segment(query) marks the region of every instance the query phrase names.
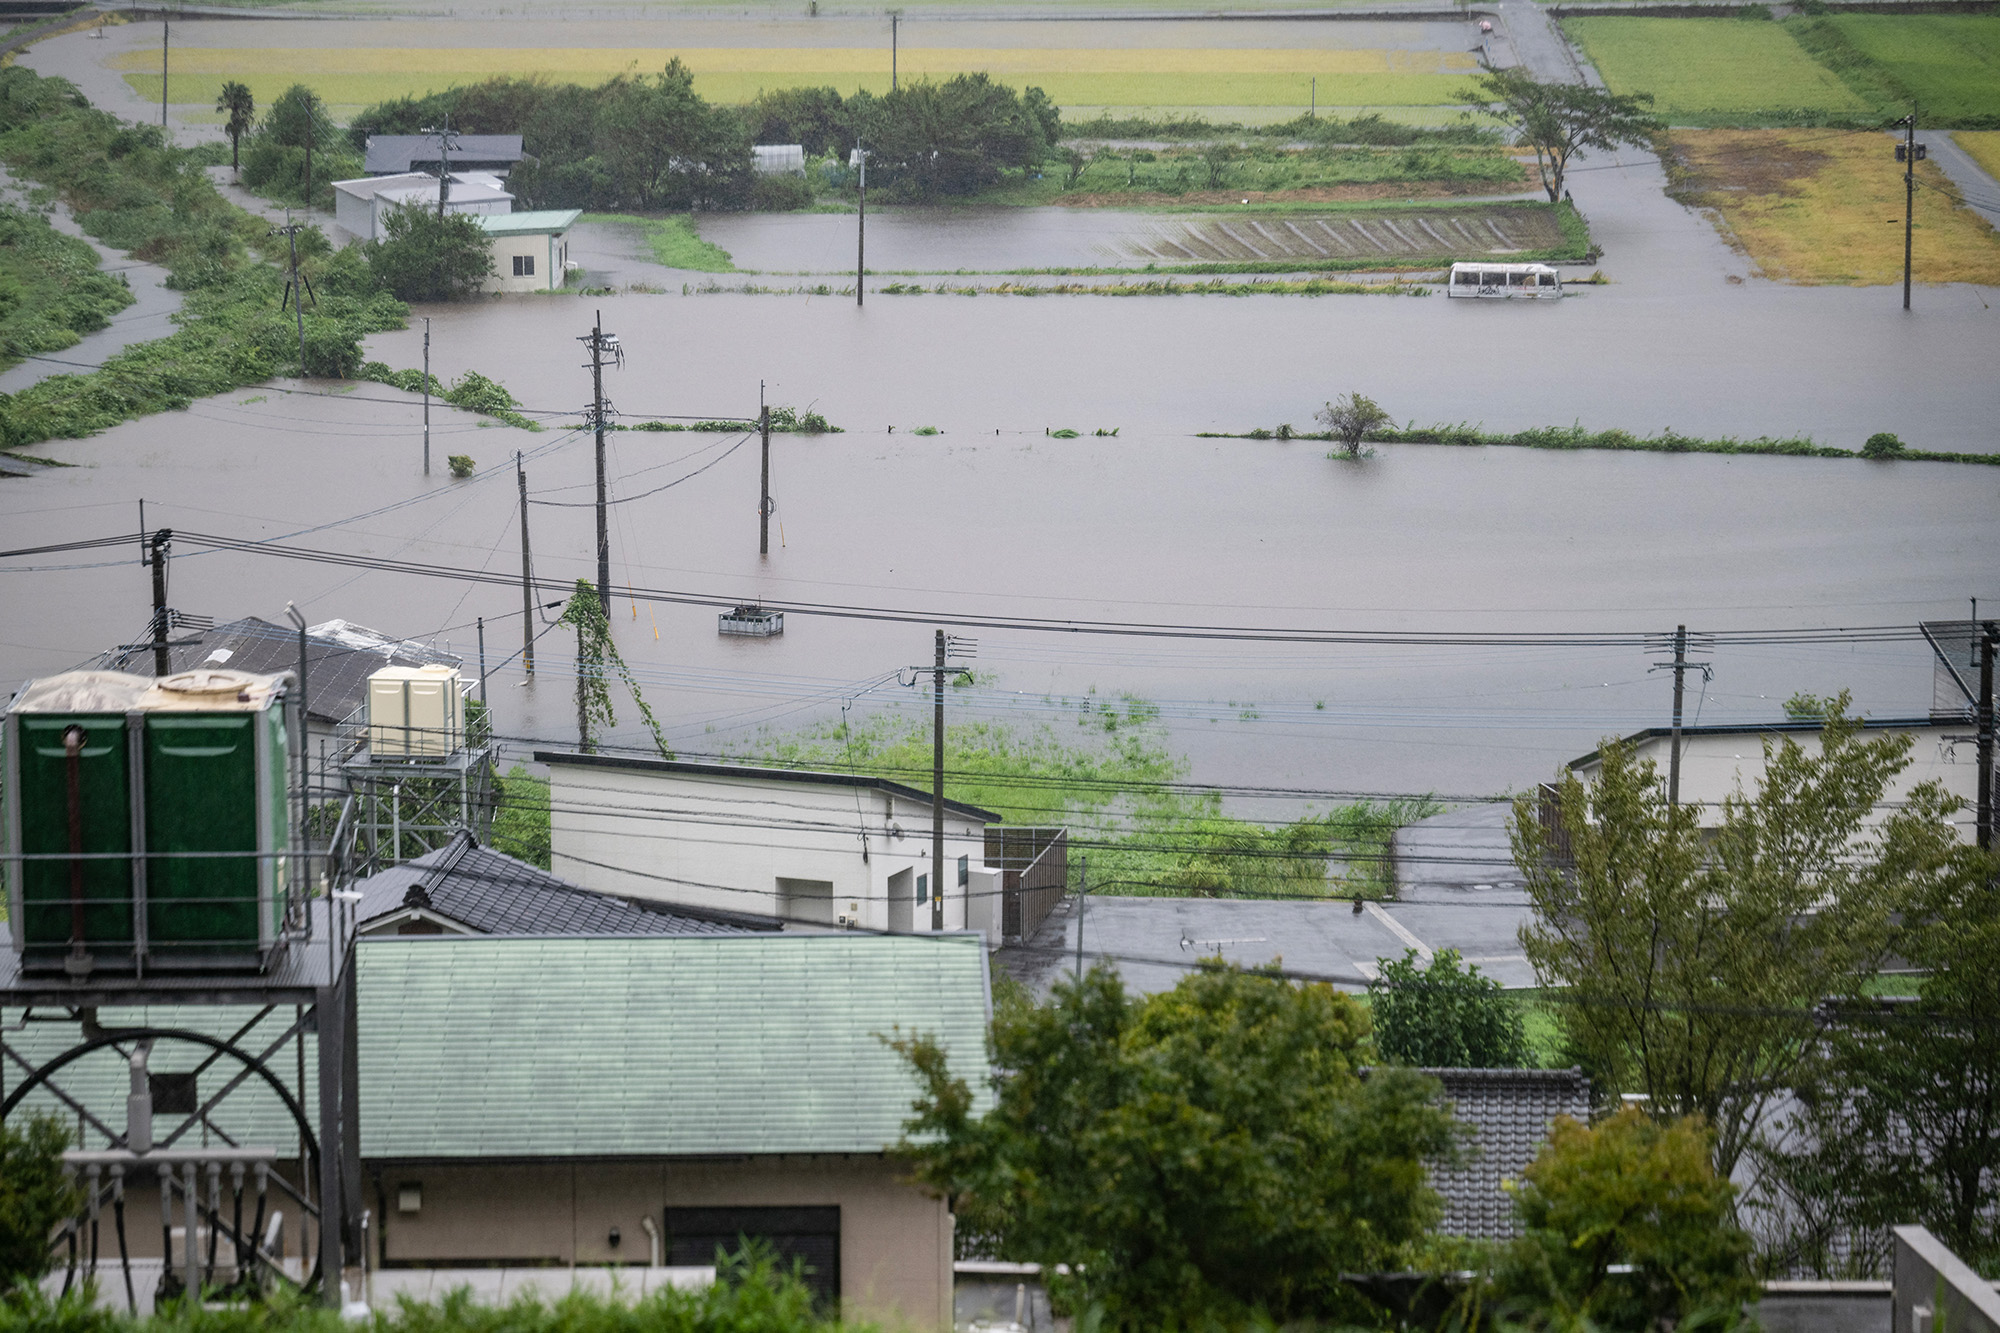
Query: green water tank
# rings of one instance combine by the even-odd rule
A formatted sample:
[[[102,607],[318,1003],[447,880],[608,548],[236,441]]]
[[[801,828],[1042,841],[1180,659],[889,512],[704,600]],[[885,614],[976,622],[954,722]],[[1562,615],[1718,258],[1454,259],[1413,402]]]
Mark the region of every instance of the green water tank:
[[[283,704],[291,678],[202,669],[158,680],[112,672],[75,672],[28,682],[6,712],[5,872],[14,946],[28,966],[75,967],[79,944],[90,966],[241,967],[265,963],[281,941],[290,864],[290,741]]]

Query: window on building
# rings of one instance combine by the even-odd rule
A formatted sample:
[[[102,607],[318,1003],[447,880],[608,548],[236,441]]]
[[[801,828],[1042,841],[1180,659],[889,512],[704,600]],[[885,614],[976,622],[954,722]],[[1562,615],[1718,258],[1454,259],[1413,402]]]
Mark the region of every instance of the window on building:
[[[915,901],[920,902],[928,901],[930,896],[928,880],[928,875],[918,875],[916,879],[916,888]]]
[[[796,1258],[803,1265],[805,1284],[812,1289],[824,1309],[837,1310],[840,1293],[840,1207],[666,1207],[667,1264],[675,1266],[705,1266],[715,1263],[719,1252],[738,1253],[746,1239],[765,1241],[775,1251],[783,1268]]]
[[[535,275],[534,256],[530,255],[515,255],[513,259],[513,277],[531,277]]]
[[[963,855],[958,859],[957,868],[957,883],[960,888],[966,888],[969,884],[969,855]]]

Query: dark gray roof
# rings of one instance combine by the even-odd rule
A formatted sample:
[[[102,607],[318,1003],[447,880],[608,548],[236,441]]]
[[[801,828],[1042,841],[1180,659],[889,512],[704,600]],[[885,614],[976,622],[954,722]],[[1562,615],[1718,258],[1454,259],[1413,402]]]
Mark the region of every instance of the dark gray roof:
[[[341,722],[365,703],[367,676],[386,666],[461,665],[461,657],[411,642],[394,640],[339,622],[329,622],[307,633],[308,712],[313,721],[329,724]],[[174,630],[169,655],[171,672],[193,670],[225,653],[218,663],[230,669],[262,674],[297,670],[298,638],[296,629],[247,617],[203,631]],[[100,660],[106,668],[152,673],[151,647],[141,647],[108,653]]]
[[[1517,1179],[1540,1151],[1554,1118],[1563,1114],[1587,1123],[1589,1118],[1589,1083],[1580,1070],[1430,1068],[1422,1071],[1442,1081],[1445,1099],[1459,1119],[1472,1125],[1476,1131],[1463,1166],[1432,1169],[1432,1184],[1445,1198],[1445,1212],[1438,1229],[1443,1234],[1499,1239],[1518,1235],[1511,1198],[1500,1188],[1503,1181]]]
[[[1818,719],[1786,719],[1775,721],[1711,724],[1682,727],[1682,737],[1718,735],[1747,735],[1817,733],[1824,728]],[[1911,730],[1951,725],[1955,723],[1932,716],[1913,717],[1869,717],[1858,719],[1863,730]],[[1671,726],[1655,726],[1636,731],[1621,738],[1621,744],[1630,747],[1648,740],[1670,737],[1674,732]],[[1567,767],[1573,770],[1596,763],[1604,753],[1601,748],[1569,761]]]
[[[480,845],[468,832],[460,832],[445,847],[361,881],[357,920],[364,931],[370,922],[413,907],[460,924],[474,934],[502,936],[609,935],[740,935],[780,929],[775,920],[675,906],[671,908],[584,889],[508,855]]]
[[[439,141],[436,135],[374,135],[367,140],[363,170],[370,175],[398,174],[410,171],[413,165],[430,164],[434,169],[440,159]],[[524,156],[522,135],[464,135],[456,135],[450,156],[453,169],[504,169],[520,162]]]
[[[535,751],[533,758],[539,763],[627,769],[737,779],[845,786],[885,791],[929,805],[932,793],[883,778],[862,774],[709,763],[654,758],[557,751]],[[943,803],[945,809],[992,825],[1003,822],[1003,815],[948,798]]]

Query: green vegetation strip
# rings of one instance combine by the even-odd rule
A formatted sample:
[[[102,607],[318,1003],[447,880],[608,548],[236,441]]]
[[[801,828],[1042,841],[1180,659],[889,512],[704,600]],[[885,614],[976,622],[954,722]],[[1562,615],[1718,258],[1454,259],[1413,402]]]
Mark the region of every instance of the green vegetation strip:
[[[1430,296],[1429,286],[1406,282],[1359,283],[1317,279],[1267,279],[1233,283],[1217,277],[1206,282],[1177,282],[1169,278],[1098,284],[1072,283],[1048,284],[1020,283],[973,285],[894,283],[875,289],[882,295],[936,294],[965,296],[990,295],[1036,296],[1053,295],[1133,296],[1216,295],[1226,296],[1368,294]]]
[[[57,231],[43,215],[11,207],[0,207],[0,366],[11,365],[28,356],[61,351],[76,344],[84,334],[107,327],[112,316],[135,300],[127,283],[100,271],[97,252],[87,243]]]
[[[586,213],[580,220],[587,223],[625,224],[639,227],[657,262],[667,267],[700,272],[724,273],[737,271],[728,252],[701,238],[690,216],[644,217],[627,213]]]
[[[1621,430],[1588,431],[1580,426],[1536,428],[1513,433],[1489,432],[1465,423],[1418,428],[1412,423],[1403,429],[1369,432],[1367,440],[1377,443],[1458,446],[1488,446],[1577,451],[1588,450],[1666,453],[1698,453],[1956,463],[2000,466],[2000,454],[1917,450],[1899,444],[1877,453],[1859,452],[1818,444],[1808,437],[1739,439],[1734,437],[1704,438],[1682,435],[1670,429],[1653,436],[1640,436]],[[1197,438],[1263,439],[1333,441],[1330,432],[1306,432],[1282,425],[1243,432],[1197,432]]]

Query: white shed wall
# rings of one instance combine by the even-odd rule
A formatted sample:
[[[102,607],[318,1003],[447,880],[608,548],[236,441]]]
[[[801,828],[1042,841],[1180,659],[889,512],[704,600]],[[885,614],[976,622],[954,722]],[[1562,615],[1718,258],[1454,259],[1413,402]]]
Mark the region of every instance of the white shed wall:
[[[592,890],[702,908],[809,919],[833,927],[846,915],[860,928],[930,930],[930,903],[914,901],[915,879],[931,872],[930,803],[868,788],[551,763],[553,873]],[[948,810],[945,822],[946,884],[945,929],[980,928],[982,914],[998,919],[997,876],[982,877],[984,824]],[[966,857],[978,904],[968,921],[968,898],[957,882],[958,858]],[[899,899],[891,908],[890,881],[906,870]],[[806,888],[816,884],[832,885],[824,898]]]

